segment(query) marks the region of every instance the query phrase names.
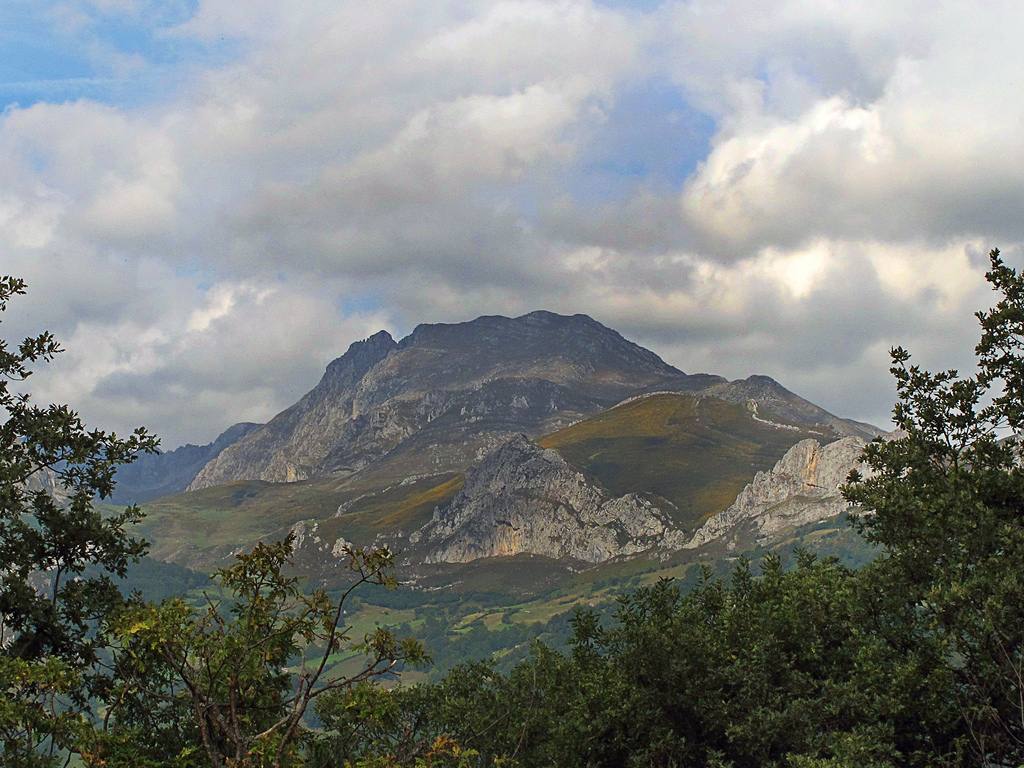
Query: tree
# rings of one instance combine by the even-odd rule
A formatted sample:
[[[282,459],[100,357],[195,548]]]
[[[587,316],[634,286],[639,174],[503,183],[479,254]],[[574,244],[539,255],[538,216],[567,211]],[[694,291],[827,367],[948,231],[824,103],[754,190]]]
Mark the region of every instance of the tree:
[[[865,464],[873,471],[869,477],[852,476],[846,497],[874,513],[860,518],[865,537],[884,546],[888,556],[880,563],[891,589],[903,593],[916,612],[920,634],[940,641],[957,682],[955,699],[977,762],[994,765],[1016,765],[1024,761],[1024,546],[1024,472],[1021,465],[1020,435],[1024,432],[1024,278],[1002,261],[999,250],[992,250],[987,278],[1000,298],[994,309],[977,313],[982,335],[976,348],[977,372],[963,377],[955,369],[932,374],[910,363],[910,354],[900,347],[891,351],[899,398],[893,418],[901,433],[898,439],[873,442],[865,452]]]
[[[321,588],[306,595],[298,578],[286,573],[292,553],[293,537],[282,542],[259,545],[216,574],[215,581],[226,597],[219,600],[206,593],[205,604],[197,608],[181,598],[126,610],[116,624],[118,685],[112,713],[114,726],[99,749],[105,765],[135,766],[138,758],[132,747],[123,755],[118,745],[142,742],[162,745],[151,758],[190,765],[198,750],[212,768],[224,766],[279,766],[297,764],[306,730],[303,720],[311,703],[324,694],[388,676],[405,664],[427,661],[422,646],[413,639],[397,639],[392,632],[380,627],[364,638],[355,638],[344,620],[348,598],[363,584],[396,585],[392,576],[393,556],[387,549],[349,549],[352,578],[336,602]],[[345,675],[332,668],[346,654],[366,661],[357,672]],[[174,739],[161,738],[154,725],[169,725],[177,731]]]
[[[488,662],[458,666],[438,682],[385,694],[371,688],[340,692],[321,699],[317,709],[326,730],[319,738],[311,766],[374,765],[417,766],[440,739],[476,753],[482,766],[662,766],[753,767],[776,766],[934,766],[944,754],[956,760],[955,707],[948,701],[949,681],[943,659],[928,645],[907,647],[906,625],[901,613],[866,575],[803,553],[790,571],[775,557],[766,558],[760,575],[742,561],[725,581],[707,576],[688,593],[668,579],[623,596],[611,624],[589,611],[576,612],[569,653],[562,654],[536,643],[530,657],[503,674]]]
[[[77,414],[66,405],[37,406],[23,389],[36,363],[51,361],[61,350],[51,333],[43,332],[13,347],[0,339],[0,499],[0,694],[0,751],[7,765],[46,765],[75,739],[90,698],[102,696],[110,683],[97,664],[104,643],[103,622],[123,601],[110,575],[124,576],[128,564],[142,556],[146,545],[128,532],[140,514],[135,507],[105,514],[94,503],[111,495],[116,468],[133,460],[140,452],[156,450],[157,441],[140,427],[125,440],[112,433],[87,429]],[[25,281],[4,276],[0,280],[0,312],[5,311],[11,299],[26,292]]]

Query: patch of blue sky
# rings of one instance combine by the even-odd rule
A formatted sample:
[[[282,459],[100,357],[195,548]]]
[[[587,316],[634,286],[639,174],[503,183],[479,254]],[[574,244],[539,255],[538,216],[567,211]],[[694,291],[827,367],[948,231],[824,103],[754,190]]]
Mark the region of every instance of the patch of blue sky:
[[[382,311],[385,307],[385,303],[379,295],[372,293],[366,293],[362,294],[355,294],[349,295],[339,298],[337,303],[341,316],[347,317],[352,315],[373,314]]]
[[[216,283],[216,277],[209,268],[203,265],[198,258],[193,258],[177,264],[173,268],[174,274],[179,277],[194,281],[198,290],[205,292],[211,289]]]
[[[60,102],[85,98],[118,105],[144,103],[168,97],[190,67],[228,61],[238,54],[237,43],[229,41],[201,42],[168,32],[189,18],[196,8],[194,0],[149,3],[134,12],[100,12],[81,7],[69,18],[66,5],[28,0],[13,0],[0,5],[0,110],[15,104],[25,107],[38,102]]]
[[[657,189],[678,188],[707,156],[717,124],[711,117],[693,108],[674,84],[662,78],[652,78],[631,85],[618,94],[605,119],[588,138],[570,174],[567,191],[580,202],[605,202],[627,195],[641,184]]]

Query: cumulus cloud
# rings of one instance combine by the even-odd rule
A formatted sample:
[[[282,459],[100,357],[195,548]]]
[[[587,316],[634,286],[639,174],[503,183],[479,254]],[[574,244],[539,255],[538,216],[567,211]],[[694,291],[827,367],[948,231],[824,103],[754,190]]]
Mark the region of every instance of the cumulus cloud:
[[[1014,74],[1024,62],[1015,40],[1024,23],[1024,10],[1016,3],[997,3],[980,13],[966,4],[784,4],[778,14],[742,13],[745,3],[727,4],[737,18],[755,19],[726,40],[711,33],[695,42],[694,29],[709,29],[697,2],[674,10],[680,47],[689,47],[698,59],[706,44],[724,44],[724,68],[705,63],[695,74],[678,68],[679,81],[713,102],[727,117],[710,155],[685,186],[683,213],[707,250],[743,254],[763,245],[794,245],[815,237],[857,238],[867,233],[894,243],[926,239],[942,243],[969,233],[1015,243],[1023,239],[1020,123],[1024,106]]]
[[[74,402],[92,419],[119,429],[144,421],[166,436],[166,443],[207,440],[233,421],[266,419],[314,384],[324,364],[352,341],[385,326],[398,334],[418,323],[537,309],[588,313],[657,350],[680,368],[743,376],[762,371],[843,415],[883,422],[891,399],[885,352],[895,342],[918,348],[930,365],[963,364],[972,333],[970,311],[986,302],[982,256],[993,243],[1014,251],[1023,242],[1024,145],[1019,138],[1024,96],[1016,86],[1024,14],[1016,4],[783,2],[766,9],[754,0],[665,2],[645,11],[589,0],[478,0],[358,3],[205,0],[156,15],[148,38],[179,46],[214,46],[223,55],[159,68],[158,89],[126,105],[85,99],[10,107],[0,115],[0,242],[8,271],[29,277],[33,292],[4,331],[51,327],[70,350],[38,384],[41,396]],[[149,18],[143,0],[85,0],[59,5],[61,32],[92,45],[106,18]],[[145,52],[109,50],[109,65],[149,67]],[[636,148],[632,137],[666,146]]]
[[[351,340],[366,337],[391,321],[383,311],[363,311],[340,317],[332,293],[311,284],[269,283],[217,283],[203,291],[155,266],[146,277],[163,284],[144,297],[161,309],[157,318],[122,311],[98,321],[77,320],[73,331],[61,338],[66,350],[32,385],[37,399],[73,403],[97,422],[121,429],[137,424],[158,425],[166,448],[215,436],[225,425],[239,421],[261,421],[291,404],[317,381],[328,361]],[[45,309],[35,314],[42,321]]]

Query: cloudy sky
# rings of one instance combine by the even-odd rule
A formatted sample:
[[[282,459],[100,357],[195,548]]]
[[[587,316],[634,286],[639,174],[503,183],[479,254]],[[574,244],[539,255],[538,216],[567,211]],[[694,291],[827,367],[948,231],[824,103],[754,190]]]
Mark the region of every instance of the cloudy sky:
[[[935,368],[967,364],[976,335],[971,311],[991,303],[982,275],[987,250],[996,244],[1017,264],[1024,239],[1024,5],[1019,2],[808,2],[605,0],[289,0],[7,0],[0,5],[0,269],[29,279],[31,294],[11,307],[2,329],[6,339],[49,327],[69,350],[33,383],[39,398],[73,403],[96,425],[121,429],[143,422],[163,436],[165,447],[209,440],[233,421],[266,419],[316,383],[324,365],[354,341],[384,327],[398,337],[416,324],[543,309],[591,314],[688,372],[765,373],[838,414],[884,423],[891,405],[887,349],[898,342]]]

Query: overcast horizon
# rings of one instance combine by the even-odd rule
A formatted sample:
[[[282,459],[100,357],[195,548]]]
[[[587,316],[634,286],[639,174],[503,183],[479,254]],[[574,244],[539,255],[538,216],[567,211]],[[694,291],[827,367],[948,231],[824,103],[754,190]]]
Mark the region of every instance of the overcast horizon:
[[[162,437],[164,447],[208,442],[232,422],[266,420],[304,394],[350,343],[385,328],[398,339],[420,323],[465,321],[484,314],[519,315],[537,309],[589,315],[684,370],[740,378],[761,373],[838,415],[886,426],[893,397],[887,350],[902,344],[929,368],[968,367],[978,334],[973,312],[993,302],[983,277],[989,248],[1000,247],[1012,266],[1024,264],[1024,97],[1023,4],[1006,2],[705,2],[549,0],[391,2],[176,0],[13,0],[0,7],[0,271],[26,278],[31,290],[6,311],[1,334],[10,341],[46,328],[69,350],[31,380],[36,399],[70,403],[92,425],[121,431],[142,423]]]

